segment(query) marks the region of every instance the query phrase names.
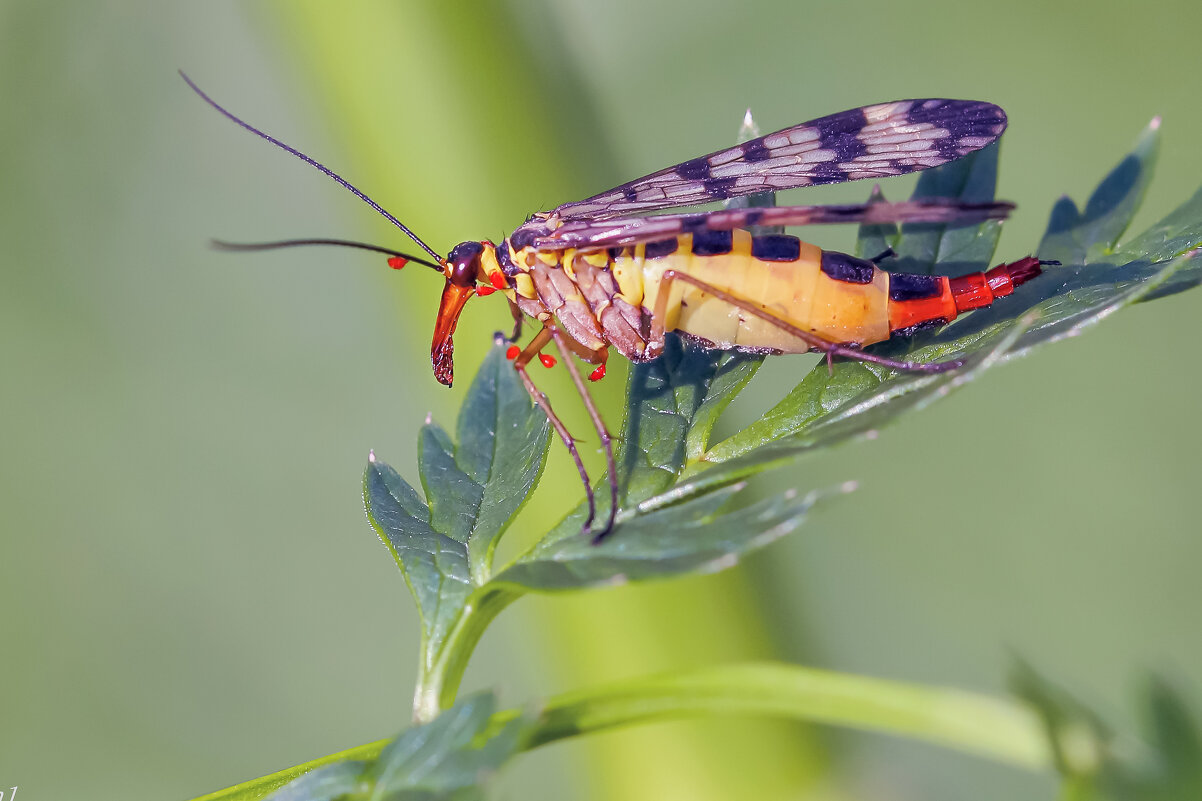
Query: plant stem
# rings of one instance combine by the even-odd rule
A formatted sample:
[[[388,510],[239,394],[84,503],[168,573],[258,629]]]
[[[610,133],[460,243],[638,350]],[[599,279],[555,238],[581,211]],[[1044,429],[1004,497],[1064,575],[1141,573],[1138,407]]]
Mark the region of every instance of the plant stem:
[[[927,687],[775,663],[756,663],[706,668],[629,680],[556,696],[546,703],[536,721],[527,748],[629,725],[723,714],[775,716],[906,736],[990,758],[1025,770],[1044,771],[1053,769],[1053,754],[1037,715],[1022,703],[961,691]],[[376,757],[389,740],[380,740],[199,798],[193,801],[257,801],[294,778],[321,766],[348,759],[370,760]],[[454,672],[450,661],[443,676],[443,694],[462,677],[462,667]],[[492,731],[522,714],[521,710],[506,710],[493,716]],[[491,614],[498,612],[513,598],[505,598]],[[473,646],[479,634],[469,642],[466,630],[462,642]],[[476,615],[486,614],[483,602]]]
[[[1038,716],[1025,706],[1011,701],[956,690],[927,687],[776,663],[757,663],[707,668],[630,680],[557,696],[542,711],[530,747],[578,735],[639,723],[721,714],[760,715],[789,718],[907,736],[984,756],[1032,771],[1052,768],[1053,758]],[[499,719],[515,712],[497,713]]]
[[[465,670],[475,646],[492,620],[521,594],[512,590],[486,586],[472,594],[439,648],[431,658],[423,658],[415,690],[413,713],[415,723],[426,723],[435,718],[444,709],[453,705]]]

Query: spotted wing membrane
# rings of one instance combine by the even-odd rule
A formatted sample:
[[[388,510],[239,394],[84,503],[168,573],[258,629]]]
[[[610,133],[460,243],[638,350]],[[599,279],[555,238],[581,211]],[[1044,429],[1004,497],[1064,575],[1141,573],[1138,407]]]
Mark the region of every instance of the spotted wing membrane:
[[[972,223],[1005,218],[1014,205],[1006,202],[968,203],[943,198],[893,203],[879,202],[865,204],[796,206],[732,209],[686,214],[655,215],[647,217],[569,221],[546,235],[533,239],[534,248],[546,252],[574,249],[596,249],[633,245],[701,231],[720,231],[753,226],[790,226],[839,223],[885,224],[890,223]]]
[[[560,206],[551,213],[563,221],[613,219],[652,211],[794,188],[872,178],[877,179],[927,169],[958,159],[995,141],[1007,126],[1003,109],[985,102],[938,99],[917,99],[867,106],[816,119],[653,173],[588,199]]]

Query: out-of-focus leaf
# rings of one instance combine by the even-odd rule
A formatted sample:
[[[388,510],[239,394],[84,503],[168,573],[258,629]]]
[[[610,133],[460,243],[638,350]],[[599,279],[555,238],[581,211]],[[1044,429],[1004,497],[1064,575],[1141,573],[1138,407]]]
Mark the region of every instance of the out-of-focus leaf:
[[[1199,730],[1199,723],[1191,715],[1184,699],[1174,687],[1162,679],[1153,676],[1145,693],[1145,705],[1147,709],[1149,740],[1159,758],[1158,773],[1190,793],[1181,797],[1202,798],[1202,737]]]
[[[387,745],[374,760],[340,762],[320,768],[290,783],[270,797],[271,801],[428,801],[472,801],[483,798],[483,783],[524,746],[532,728],[530,721],[522,716],[511,717],[500,726],[492,725],[497,702],[491,693],[482,693],[466,698],[431,721],[408,729]]]
[[[457,446],[434,422],[428,422],[420,434],[420,460],[425,500],[388,465],[372,457],[364,475],[364,496],[368,517],[383,542],[390,549],[414,595],[422,619],[424,642],[423,664],[429,665],[472,590],[488,581],[496,540],[527,498],[544,465],[548,440],[548,419],[530,400],[498,344],[490,353],[472,384],[459,416]]]
[[[1059,771],[1064,779],[1060,798],[1064,801],[1193,801],[1202,797],[1202,741],[1199,737],[1198,724],[1181,696],[1162,680],[1153,677],[1143,700],[1148,732],[1145,750],[1121,749],[1114,745],[1112,736],[1096,715],[1063,689],[1052,684],[1025,665],[1020,665],[1011,680],[1013,689],[1032,706],[1041,719]]]

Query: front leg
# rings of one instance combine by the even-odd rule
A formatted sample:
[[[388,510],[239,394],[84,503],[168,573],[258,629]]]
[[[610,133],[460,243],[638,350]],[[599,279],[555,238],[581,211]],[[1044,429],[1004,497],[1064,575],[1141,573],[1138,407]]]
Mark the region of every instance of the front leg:
[[[546,367],[554,363],[551,357],[542,355],[540,351],[550,342],[553,336],[551,328],[544,322],[544,327],[524,350],[515,353],[517,346],[512,346],[510,350],[515,370],[531,398],[544,412],[573,459],[584,487],[588,504],[588,514],[583,527],[587,530],[591,525],[595,517],[595,500],[590,480],[574,438],[552,408],[547,395],[537,388],[527,371],[527,365],[538,355]]]

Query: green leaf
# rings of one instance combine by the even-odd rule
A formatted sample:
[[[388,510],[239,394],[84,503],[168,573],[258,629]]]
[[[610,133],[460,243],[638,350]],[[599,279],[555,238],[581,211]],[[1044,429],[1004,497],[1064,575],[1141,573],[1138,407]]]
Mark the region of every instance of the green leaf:
[[[668,335],[662,355],[654,361],[633,365],[628,374],[626,410],[615,453],[620,508],[635,505],[668,489],[683,469],[691,455],[703,452],[717,417],[749,381],[762,362],[762,357],[705,349],[683,343],[679,337]],[[551,540],[577,533],[584,518],[586,506],[582,505],[548,535]],[[608,493],[599,491],[598,500],[604,509],[608,507]],[[607,486],[603,478],[598,487]]]
[[[893,223],[871,224],[864,223],[859,228],[854,255],[864,259],[873,259],[891,249],[895,250],[899,243],[900,231],[897,225]],[[887,202],[880,185],[875,184],[866,203],[870,204]]]
[[[674,485],[685,470],[690,453],[702,452],[716,417],[757,369],[760,359],[683,345],[678,337],[669,337],[662,357],[650,363],[635,365],[629,373],[627,411],[616,455],[620,508],[614,532],[597,546],[580,533],[587,508],[582,504],[534,547],[497,575],[496,583],[512,589],[545,591],[569,589],[717,570],[734,565],[741,554],[764,545],[795,529],[821,493],[798,497],[792,492],[738,509],[738,497],[746,486],[707,485],[702,491],[682,492]],[[596,492],[603,511],[608,504],[603,478]]]
[[[1049,225],[1038,250],[1041,258],[1058,260],[1067,265],[1084,265],[1109,256],[1141,204],[1154,168],[1159,147],[1159,121],[1157,117],[1145,130],[1137,142],[1135,149],[1106,176],[1088,200],[1083,212],[1067,197],[1061,198],[1053,209]]]
[[[466,698],[428,723],[412,727],[387,744],[375,759],[341,762],[319,768],[290,783],[270,797],[271,801],[385,801],[450,801],[468,801],[483,798],[483,783],[512,757],[524,748],[531,729],[531,723],[523,716],[510,716],[505,722],[493,724],[496,704],[492,693],[482,693]]]
[[[364,491],[369,519],[399,565],[415,599],[422,622],[426,652],[437,647],[472,588],[467,561],[467,550],[464,544],[434,529],[430,523],[430,509],[411,486],[389,465],[373,458],[369,462],[364,479]]]
[[[988,221],[977,225],[921,224],[910,223],[901,226],[900,233],[891,244],[899,256],[895,259],[885,261],[884,266],[891,271],[924,274],[958,275],[983,269],[992,257],[1001,231],[1000,221]],[[996,143],[947,165],[920,173],[912,199],[955,199],[970,203],[989,202],[994,199],[998,161],[998,144]],[[874,225],[861,228],[861,237],[874,237]],[[870,244],[866,242],[859,245],[862,250]]]
[[[734,566],[743,553],[763,547],[796,529],[821,494],[816,492],[802,497],[791,491],[744,507],[730,509],[730,502],[745,489],[745,484],[735,484],[679,501],[678,492],[652,497],[621,515],[619,531],[596,546],[587,537],[575,536],[548,539],[497,576],[497,583],[516,585],[528,590],[549,591],[613,585],[674,575],[714,572]]]
[[[1151,127],[1093,194],[1082,215],[1067,198],[1055,207],[1039,256],[1064,261],[991,306],[962,317],[935,333],[883,343],[869,350],[891,358],[919,361],[968,359],[978,366],[972,374],[1030,351],[1033,347],[1073,335],[1132,302],[1183,289],[1202,281],[1202,260],[1194,258],[1193,249],[1202,243],[1202,192],[1124,248],[1115,245],[1141,200],[1155,160],[1157,132]],[[721,470],[712,480],[746,476],[758,465],[780,464],[789,457],[855,434],[871,433],[903,410],[923,405],[964,381],[902,374],[870,364],[840,363],[831,372],[821,363],[797,387],[755,423],[708,450],[703,459],[709,463],[738,462]],[[863,254],[884,245],[901,249],[900,259],[885,262],[890,270],[921,269],[934,253],[933,273],[950,274],[983,267],[997,240],[990,223],[947,230],[893,234],[876,226],[861,230],[859,251]],[[977,202],[991,199],[996,156],[987,149],[972,163],[956,162],[923,174],[916,196],[949,189]],[[813,430],[833,421],[839,424],[821,435]],[[997,343],[1008,340],[1005,353],[997,352]],[[1020,318],[1029,329],[1015,331]],[[901,399],[913,392],[921,393],[903,403]],[[904,251],[918,247],[917,256]]]
[[[419,437],[419,450],[424,499],[390,466],[372,456],[364,475],[364,497],[368,518],[398,564],[414,596],[422,622],[423,637],[421,666],[423,677],[430,678],[444,656],[445,641],[455,627],[474,638],[480,633],[460,620],[475,590],[488,582],[496,541],[526,500],[545,464],[549,426],[546,416],[530,400],[498,343],[490,352],[469,390],[458,419],[458,445],[434,422],[427,422]],[[419,686],[418,709],[423,718],[435,713],[442,683],[436,682],[431,700]]]
[[[1185,203],[1136,238],[1122,245],[1113,258],[1118,262],[1136,262],[1143,261],[1157,263],[1169,260],[1197,247],[1202,240],[1202,188]],[[1202,282],[1202,262],[1194,262],[1181,270],[1154,291],[1141,298],[1142,302],[1174,294],[1192,288]]]
[[[354,798],[361,787],[361,776],[368,763],[357,761],[346,761],[318,768],[289,783],[268,797],[272,801],[335,801],[339,799]]]
[[[766,469],[786,464],[811,451],[832,446],[856,436],[875,436],[879,428],[905,412],[923,408],[976,378],[1006,357],[1017,340],[1037,318],[1033,315],[1016,322],[1009,330],[995,333],[989,340],[990,349],[967,355],[964,367],[941,374],[894,373],[878,366],[858,363],[836,365],[834,376],[826,376],[825,367],[806,378],[811,390],[819,384],[819,374],[828,380],[828,391],[814,390],[814,398],[797,398],[801,411],[809,404],[813,412],[793,434],[790,428],[772,431],[766,417],[742,432],[759,437],[759,441],[721,461],[723,444],[708,454],[718,464],[689,475],[676,488],[681,493],[699,492],[753,475]]]
[[[883,402],[924,386],[946,386],[928,375],[904,374],[871,363],[844,361],[830,366],[820,362],[791,392],[753,424],[710,449],[702,458],[712,464],[730,461],[771,444],[800,437],[827,417],[845,418],[852,411],[874,409],[874,416],[862,419],[862,432],[880,425],[898,406],[885,407]],[[860,228],[856,251],[862,257],[872,257],[892,247],[899,255],[883,263],[890,271],[951,275],[982,269],[992,256],[1000,230],[995,221],[951,227],[939,224],[905,225],[865,225]],[[997,148],[995,144],[955,162],[922,173],[912,198],[958,198],[968,202],[992,202],[997,172]],[[894,358],[923,361],[959,358],[987,348],[1004,332],[994,331],[990,337],[967,338],[953,345],[936,348],[921,346],[918,339],[894,341],[872,350]],[[778,452],[740,463],[740,469],[759,464],[777,463]],[[875,186],[868,202],[883,202],[885,196]]]

